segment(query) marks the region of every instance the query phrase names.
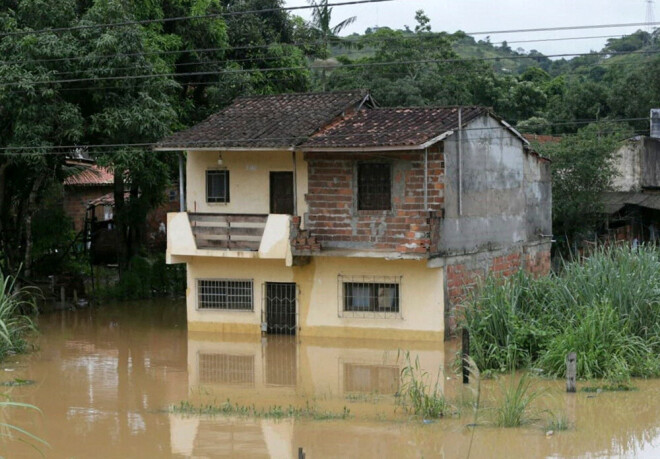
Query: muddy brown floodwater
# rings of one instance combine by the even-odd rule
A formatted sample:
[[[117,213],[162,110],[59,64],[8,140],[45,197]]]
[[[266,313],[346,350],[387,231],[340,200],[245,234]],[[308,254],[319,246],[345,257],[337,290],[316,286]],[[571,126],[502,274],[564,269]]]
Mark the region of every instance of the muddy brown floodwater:
[[[185,304],[163,300],[52,314],[39,317],[41,335],[35,339],[39,349],[31,354],[11,357],[0,364],[0,382],[35,381],[30,385],[0,387],[13,401],[33,404],[42,410],[42,415],[16,408],[0,409],[0,421],[17,425],[48,441],[50,447],[31,445],[5,437],[0,438],[0,457],[40,457],[35,446],[48,458],[79,458],[256,457],[293,458],[302,446],[307,458],[468,457],[478,458],[571,457],[660,457],[660,380],[634,381],[637,392],[565,395],[561,381],[535,380],[535,387],[546,389],[537,407],[539,418],[547,417],[545,410],[566,414],[572,429],[547,436],[541,421],[522,428],[508,429],[489,427],[486,407],[475,429],[468,427],[474,420],[468,408],[464,414],[430,423],[409,416],[394,402],[402,364],[398,349],[408,350],[434,378],[440,367],[443,390],[452,401],[467,396],[476,385],[465,388],[450,370],[456,351],[455,344],[375,341],[319,340],[274,336],[263,338],[186,333]],[[319,420],[308,417],[293,419],[270,419],[235,416],[194,416],[169,413],[168,407],[186,400],[193,405],[222,403],[226,401],[265,410],[275,406],[313,407],[319,412],[342,413],[345,408],[351,411],[349,419]],[[481,381],[483,406],[492,406],[501,384],[495,381]]]

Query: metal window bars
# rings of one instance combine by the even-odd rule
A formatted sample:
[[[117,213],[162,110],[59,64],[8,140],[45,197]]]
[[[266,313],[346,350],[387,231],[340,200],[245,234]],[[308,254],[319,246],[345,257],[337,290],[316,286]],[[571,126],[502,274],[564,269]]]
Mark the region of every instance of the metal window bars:
[[[253,280],[205,279],[199,279],[197,282],[197,309],[225,310],[232,310],[253,311]]]
[[[358,187],[358,210],[391,210],[391,166],[387,163],[360,163],[358,166]]]
[[[389,277],[375,276],[346,276],[339,274],[338,279],[338,317],[369,318],[403,318],[401,311],[400,298],[400,288],[402,276]]]
[[[222,169],[218,170],[215,169],[206,171],[206,200],[210,203],[229,203],[229,171]]]
[[[297,302],[298,304],[299,287],[294,283],[265,282],[262,286],[262,309],[261,313],[262,327],[262,331],[271,334],[276,334],[295,335],[299,320]]]

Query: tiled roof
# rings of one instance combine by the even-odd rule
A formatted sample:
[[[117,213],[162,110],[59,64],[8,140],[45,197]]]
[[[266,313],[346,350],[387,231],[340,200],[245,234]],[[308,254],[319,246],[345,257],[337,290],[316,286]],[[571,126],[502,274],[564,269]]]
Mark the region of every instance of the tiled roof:
[[[64,185],[69,186],[105,186],[112,185],[114,180],[113,174],[109,170],[91,163],[90,165],[82,165],[85,169],[68,177],[64,181]]]
[[[369,94],[365,89],[332,93],[285,94],[269,96],[243,97],[238,99],[231,105],[200,123],[186,130],[176,133],[157,144],[156,149],[232,148],[288,148],[304,141],[317,130],[331,122],[349,108],[357,106]]]
[[[522,134],[526,139],[531,142],[538,142],[539,144],[556,143],[561,142],[562,137],[558,136],[547,135],[533,134]]]
[[[458,127],[458,107],[412,107],[410,108],[379,108],[368,110],[362,110],[353,116],[322,130],[313,136],[300,147],[303,149],[393,147],[408,147],[421,145],[430,140]],[[464,125],[475,118],[489,112],[485,107],[462,107],[462,121]]]

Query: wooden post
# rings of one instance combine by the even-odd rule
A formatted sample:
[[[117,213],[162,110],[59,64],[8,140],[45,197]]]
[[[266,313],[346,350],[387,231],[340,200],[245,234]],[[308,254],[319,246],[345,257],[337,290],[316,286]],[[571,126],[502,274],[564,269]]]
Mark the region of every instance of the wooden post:
[[[304,451],[302,447],[299,447],[298,452],[298,459],[305,459],[305,455]]]
[[[468,364],[470,340],[469,339],[469,333],[468,329],[464,328],[462,330],[462,342],[461,361],[463,384],[469,384],[469,366]]]
[[[576,382],[577,360],[576,352],[572,352],[567,355],[566,360],[566,389],[568,393],[576,393]]]
[[[78,303],[78,298],[77,291],[75,288],[73,291],[73,299],[74,307],[76,307]]]
[[[66,287],[62,286],[60,288],[60,295],[61,305],[64,306],[65,302],[65,288]]]

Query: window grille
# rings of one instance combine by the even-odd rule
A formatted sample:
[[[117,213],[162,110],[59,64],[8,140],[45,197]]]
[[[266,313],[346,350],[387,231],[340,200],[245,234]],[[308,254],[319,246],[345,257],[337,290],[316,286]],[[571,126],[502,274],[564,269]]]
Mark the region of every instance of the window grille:
[[[339,313],[340,317],[388,318],[401,317],[400,304],[400,289],[401,277],[352,276],[348,277],[339,275],[340,308]]]
[[[212,203],[229,203],[229,171],[225,170],[206,170],[206,194],[207,202]]]
[[[358,165],[358,210],[391,210],[391,168],[389,163],[362,163]]]
[[[253,280],[197,280],[198,300],[198,309],[233,310],[253,310]]]
[[[253,385],[255,378],[255,364],[253,355],[240,355],[220,354],[200,353],[198,356],[198,370],[199,382],[202,384],[232,384]]]

